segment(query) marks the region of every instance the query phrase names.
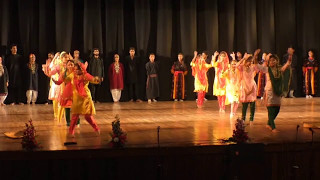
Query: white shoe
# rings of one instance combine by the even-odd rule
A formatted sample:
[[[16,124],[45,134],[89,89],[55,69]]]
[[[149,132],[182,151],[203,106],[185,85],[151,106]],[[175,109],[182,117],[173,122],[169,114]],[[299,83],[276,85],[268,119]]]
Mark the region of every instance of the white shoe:
[[[181,99],[180,98],[180,102],[183,102],[185,100]]]
[[[261,100],[263,100],[263,97],[261,97]]]
[[[313,98],[313,96],[311,95],[309,95],[309,98]]]
[[[307,100],[309,97],[307,94],[306,96]]]
[[[157,100],[155,99],[153,99],[153,102],[157,102]]]
[[[208,101],[208,99],[204,98],[204,101]]]
[[[152,102],[151,99],[148,99],[148,103],[150,104]]]
[[[179,101],[177,100],[179,99],[174,99],[175,102]]]

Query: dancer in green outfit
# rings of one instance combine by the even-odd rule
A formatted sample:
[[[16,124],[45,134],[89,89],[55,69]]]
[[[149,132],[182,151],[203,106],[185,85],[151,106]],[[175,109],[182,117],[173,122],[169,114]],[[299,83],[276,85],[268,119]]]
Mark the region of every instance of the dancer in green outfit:
[[[278,132],[275,125],[274,121],[276,118],[280,110],[281,102],[281,97],[287,94],[285,93],[288,93],[284,91],[288,89],[289,82],[288,78],[286,76],[286,72],[290,66],[292,59],[288,59],[288,61],[281,67],[279,64],[279,59],[276,55],[268,54],[266,61],[263,65],[257,65],[262,72],[266,73],[267,82],[266,82],[264,98],[268,112],[268,122],[266,127],[274,132]]]

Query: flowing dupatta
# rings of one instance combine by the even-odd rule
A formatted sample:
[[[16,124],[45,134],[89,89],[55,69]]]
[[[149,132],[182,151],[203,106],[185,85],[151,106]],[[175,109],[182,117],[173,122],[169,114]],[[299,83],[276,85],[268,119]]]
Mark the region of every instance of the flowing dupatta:
[[[202,84],[206,84],[206,77],[207,67],[205,65],[205,61],[202,62],[201,65],[199,64],[200,60],[198,58],[195,63],[195,65],[196,66],[192,67],[192,74],[194,77],[197,73],[198,76],[197,76],[199,80],[201,83]]]
[[[281,73],[280,74],[278,78],[274,77],[274,75],[270,67],[268,67],[268,71],[272,85],[273,93],[277,95],[277,96],[281,96],[287,91],[285,91],[288,87],[287,78],[284,78],[282,73],[279,69],[278,67],[277,69],[277,73]],[[286,71],[289,71],[287,70],[283,73],[286,74]]]
[[[228,69],[229,61],[228,55],[226,53],[225,59],[224,57],[223,62],[219,63],[217,67],[217,71],[218,79],[217,77],[219,87],[217,88],[224,88],[226,85],[226,78],[224,78],[222,77],[222,73],[226,71]]]
[[[74,84],[79,95],[84,98],[87,97],[87,94],[85,90],[85,84],[86,84],[88,80],[93,79],[93,75],[92,77],[91,75],[87,73],[85,65],[83,63],[79,63],[80,65],[80,67],[83,73],[83,75],[79,76],[75,76],[74,79]]]

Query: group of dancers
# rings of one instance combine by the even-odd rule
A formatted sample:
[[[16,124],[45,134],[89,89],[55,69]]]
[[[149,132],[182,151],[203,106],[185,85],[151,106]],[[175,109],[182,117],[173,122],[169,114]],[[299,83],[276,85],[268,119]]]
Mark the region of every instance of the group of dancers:
[[[51,78],[50,88],[49,95],[49,99],[53,101],[54,116],[60,124],[64,113],[65,115],[66,121],[69,128],[69,134],[74,136],[74,131],[76,124],[79,124],[79,115],[84,115],[84,117],[91,126],[93,127],[97,134],[100,134],[100,130],[93,117],[95,113],[95,109],[94,105],[89,88],[88,87],[89,83],[96,84],[100,83],[102,79],[98,77],[94,77],[87,72],[87,65],[79,61],[73,59],[71,55],[64,52],[54,54],[55,55],[52,61],[48,64],[43,65],[43,70],[46,75]],[[72,111],[72,117],[70,115]]]
[[[194,53],[194,57],[190,64],[192,68],[192,73],[195,78],[194,85],[195,89],[194,91],[198,93],[197,105],[200,109],[202,107],[206,92],[208,91],[207,71],[214,66],[215,70],[215,76],[213,90],[213,94],[217,96],[220,110],[218,112],[225,112],[225,105],[231,104],[231,110],[230,117],[235,116],[239,103],[242,102],[242,119],[246,121],[246,114],[248,106],[250,106],[250,125],[253,124],[255,109],[255,102],[257,98],[257,86],[254,78],[255,78],[256,73],[260,72],[265,74],[265,92],[263,98],[267,107],[268,113],[268,120],[267,127],[274,132],[277,132],[274,121],[280,111],[281,101],[281,97],[285,95],[289,85],[285,75],[287,69],[288,71],[292,61],[291,57],[282,67],[279,58],[275,55],[271,54],[265,55],[265,60],[262,65],[258,63],[258,55],[260,52],[260,48],[252,54],[244,54],[243,58],[238,62],[234,53],[231,54],[232,60],[230,61],[227,53],[223,51],[221,52],[215,52],[210,63],[205,63],[206,54],[198,54],[196,50]]]
[[[214,68],[215,72],[213,90],[213,94],[217,97],[219,105],[219,112],[224,113],[227,105],[231,105],[230,117],[233,118],[236,114],[239,104],[242,103],[242,119],[246,121],[246,113],[249,106],[250,110],[250,124],[253,124],[257,97],[263,98],[268,110],[268,122],[267,127],[276,133],[276,127],[274,121],[280,111],[281,97],[288,95],[293,98],[295,80],[291,78],[296,76],[297,57],[293,54],[295,49],[288,47],[288,53],[282,61],[282,67],[280,64],[280,60],[276,55],[263,53],[262,60],[258,60],[259,49],[255,51],[253,55],[245,53],[243,57],[240,53],[231,53],[230,56],[224,51],[220,52],[214,52],[210,61],[206,52],[199,54],[195,51],[194,56],[190,64],[194,78],[194,90],[197,94],[197,107],[201,108],[205,99],[205,95],[208,91],[208,78],[207,73],[210,68]],[[74,135],[74,129],[77,124],[80,126],[79,115],[84,115],[86,120],[90,123],[97,133],[99,133],[99,128],[95,122],[93,117],[95,110],[93,101],[97,100],[95,90],[104,79],[103,60],[100,58],[98,49],[93,49],[94,58],[88,62],[85,62],[79,58],[80,51],[75,50],[73,56],[65,52],[48,54],[48,59],[42,67],[44,74],[50,77],[50,87],[48,99],[53,101],[54,117],[61,124],[65,113],[66,125],[70,126],[69,133]],[[119,54],[114,54],[114,62],[109,66],[108,75],[110,86],[110,90],[114,102],[119,102],[124,85],[124,76],[126,73],[129,84],[129,92],[130,102],[134,99],[138,102],[142,102],[138,95],[138,73],[137,58],[135,55],[135,50],[132,46],[129,51],[130,56],[126,57],[126,68],[122,65]],[[183,54],[179,52],[177,61],[172,65],[171,72],[173,74],[172,93],[172,99],[175,101],[183,101],[185,98],[185,76],[188,72],[188,68],[184,62]],[[146,89],[146,95],[148,103],[157,102],[156,98],[159,97],[159,82],[158,78],[159,70],[159,62],[155,61],[155,54],[151,53],[149,56],[149,62],[145,64],[147,76]],[[15,62],[19,62],[19,57],[17,54],[17,45],[11,47],[12,55],[8,57],[9,67],[9,72],[4,65],[0,62],[0,80],[3,85],[0,88],[0,102],[2,106],[8,93],[9,77],[16,80],[11,83],[11,87],[19,87],[12,84],[17,84],[18,80],[14,78],[16,74],[12,72],[18,68]],[[315,74],[318,70],[313,51],[308,51],[308,58],[303,65],[304,83],[306,98],[312,98],[316,90],[315,84],[316,79]],[[28,105],[37,101],[38,77],[36,58],[34,54],[30,54],[27,66],[28,72],[27,79],[28,88],[26,93]],[[258,73],[258,80],[256,84],[255,77]],[[228,57],[232,58],[231,62]]]

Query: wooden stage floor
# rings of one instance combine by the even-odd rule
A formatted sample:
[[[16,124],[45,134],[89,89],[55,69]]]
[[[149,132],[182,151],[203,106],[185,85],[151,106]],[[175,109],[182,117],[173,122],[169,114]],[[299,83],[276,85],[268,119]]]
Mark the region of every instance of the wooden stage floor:
[[[149,104],[145,102],[141,103],[132,102],[110,103],[102,103],[96,104],[97,113],[95,118],[101,130],[101,135],[97,137],[89,124],[81,117],[81,127],[76,129],[75,138],[77,145],[64,146],[64,142],[73,140],[67,136],[67,128],[64,124],[60,126],[53,118],[53,111],[51,105],[19,105],[11,106],[9,105],[0,107],[0,151],[17,151],[21,150],[21,139],[10,139],[4,136],[3,132],[14,131],[24,129],[25,123],[31,118],[37,131],[37,141],[41,143],[43,151],[60,150],[95,149],[111,148],[107,145],[110,140],[111,124],[116,114],[119,114],[121,119],[121,127],[128,133],[128,141],[125,148],[157,147],[157,127],[160,126],[160,145],[163,147],[168,146],[172,147],[187,146],[222,145],[219,139],[231,137],[234,126],[235,119],[229,119],[230,106],[228,106],[225,114],[219,113],[218,108],[218,102],[215,100],[205,102],[203,109],[197,109],[195,101],[174,102],[170,101]],[[252,143],[262,143],[266,144],[275,143],[289,143],[296,142],[296,131],[297,125],[300,125],[297,142],[311,142],[311,134],[308,128],[302,128],[302,122],[320,122],[320,98],[307,99],[303,98],[296,98],[294,99],[283,99],[283,103],[278,117],[276,120],[277,129],[281,132],[275,133],[270,132],[265,126],[267,122],[267,112],[265,107],[260,100],[257,101],[256,114],[253,126],[247,126],[246,129],[249,133]],[[320,141],[320,131],[315,129],[314,141]],[[237,115],[241,116],[241,105]],[[249,111],[248,109],[247,120],[249,116]]]

